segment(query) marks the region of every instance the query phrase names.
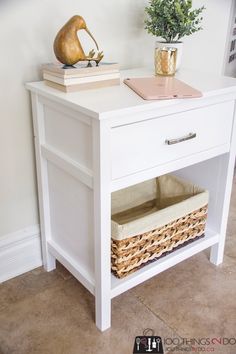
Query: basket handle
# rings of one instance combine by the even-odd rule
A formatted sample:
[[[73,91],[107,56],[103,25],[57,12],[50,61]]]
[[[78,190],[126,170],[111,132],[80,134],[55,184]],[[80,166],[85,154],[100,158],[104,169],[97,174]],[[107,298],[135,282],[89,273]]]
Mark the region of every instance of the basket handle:
[[[165,144],[170,145],[176,144],[189,140],[196,138],[196,133],[192,133],[192,132],[187,135],[179,138],[173,139],[167,139],[165,140]]]

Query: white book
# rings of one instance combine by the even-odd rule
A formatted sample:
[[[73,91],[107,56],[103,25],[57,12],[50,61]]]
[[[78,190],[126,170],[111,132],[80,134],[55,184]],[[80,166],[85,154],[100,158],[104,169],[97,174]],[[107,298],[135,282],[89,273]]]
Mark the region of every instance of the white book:
[[[105,75],[115,73],[119,73],[119,70],[117,69],[108,70],[98,71],[96,73],[92,72],[86,72],[70,74],[62,75],[61,73],[55,72],[50,71],[46,69],[43,69],[43,73],[47,73],[46,74],[58,77],[64,80],[66,79],[75,78],[92,77],[90,76]],[[70,68],[69,70],[71,70]]]
[[[96,82],[108,80],[120,79],[120,73],[115,73],[100,75],[92,76],[88,77],[63,79],[58,77],[58,76],[51,75],[45,72],[43,74],[43,78],[48,81],[54,82],[61,85],[68,86],[76,85],[81,84]]]
[[[111,72],[115,71],[119,71],[119,67],[118,63],[108,63],[101,61],[98,66],[93,62],[90,62],[91,66],[88,66],[88,62],[80,62],[74,65],[73,67],[65,69],[63,68],[63,64],[58,62],[57,63],[53,63],[43,64],[42,67],[43,71],[46,71],[52,74],[52,75],[57,74],[56,76],[60,76],[61,77],[66,78],[69,76],[78,77],[87,75],[85,76],[90,76],[98,74]]]

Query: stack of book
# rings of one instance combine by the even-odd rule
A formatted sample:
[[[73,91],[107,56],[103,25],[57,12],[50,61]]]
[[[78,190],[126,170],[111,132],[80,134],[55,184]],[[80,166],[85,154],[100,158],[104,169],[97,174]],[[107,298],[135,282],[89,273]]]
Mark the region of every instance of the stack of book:
[[[57,63],[59,64],[46,64],[42,66],[43,72],[43,77],[47,85],[51,86],[64,92],[73,92],[85,89],[97,88],[115,85],[120,85],[120,76],[119,67],[117,63],[100,63],[99,66],[94,65],[89,67],[84,63],[80,63],[73,68],[63,68],[63,64]]]

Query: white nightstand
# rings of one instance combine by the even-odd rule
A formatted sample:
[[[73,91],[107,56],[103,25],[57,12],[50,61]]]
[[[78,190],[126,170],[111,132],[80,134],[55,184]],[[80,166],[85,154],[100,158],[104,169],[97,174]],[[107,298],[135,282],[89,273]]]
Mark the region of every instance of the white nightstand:
[[[111,299],[176,264],[211,246],[211,262],[217,265],[222,263],[236,149],[235,114],[236,80],[205,75],[200,73],[184,71],[178,75],[180,79],[200,90],[205,94],[199,99],[157,101],[144,101],[125,85],[66,94],[48,87],[42,82],[27,84],[27,88],[31,91],[33,111],[42,243],[44,267],[49,271],[55,268],[55,259],[59,260],[96,298],[96,325],[103,331],[111,326]],[[118,190],[169,172],[173,172],[188,179],[210,191],[209,213],[205,238],[188,245],[120,280],[111,275],[110,269],[111,225],[111,193]],[[146,69],[137,69],[123,72],[123,77],[151,76],[152,72]],[[166,144],[167,139],[181,138],[193,132],[193,138],[173,145]]]

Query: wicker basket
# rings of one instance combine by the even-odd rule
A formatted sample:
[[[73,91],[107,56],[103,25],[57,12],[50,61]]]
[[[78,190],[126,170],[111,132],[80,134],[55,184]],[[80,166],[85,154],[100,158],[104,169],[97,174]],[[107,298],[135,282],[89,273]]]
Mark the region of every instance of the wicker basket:
[[[159,258],[204,236],[205,227],[207,215],[208,192],[196,186],[186,182],[172,175],[165,175],[144,183],[113,193],[112,198],[112,240],[111,255],[112,271],[119,279],[137,270],[141,267]]]

